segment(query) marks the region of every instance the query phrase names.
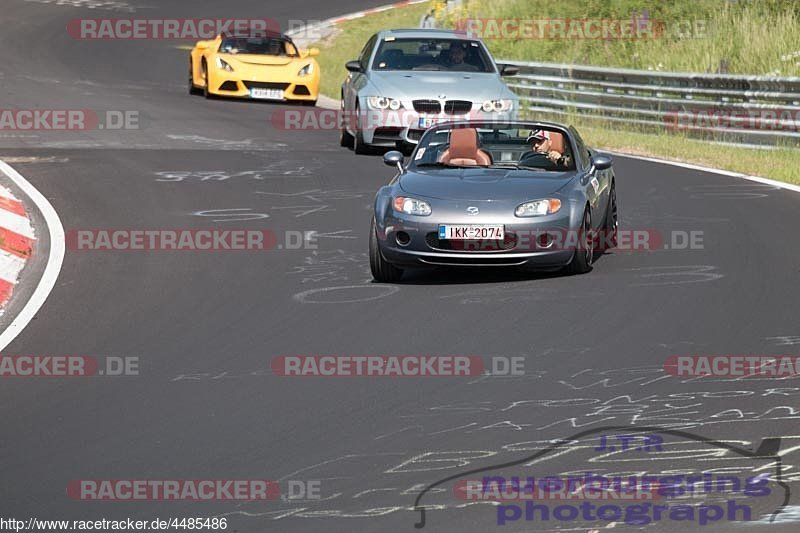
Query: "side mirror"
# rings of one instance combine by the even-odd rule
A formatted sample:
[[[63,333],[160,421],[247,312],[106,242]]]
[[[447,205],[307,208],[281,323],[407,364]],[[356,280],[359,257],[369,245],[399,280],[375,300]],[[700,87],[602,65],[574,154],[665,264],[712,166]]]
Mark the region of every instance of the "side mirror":
[[[358,60],[351,60],[353,61],[348,61],[345,65],[345,67],[348,71],[357,73],[362,72],[362,69],[360,64]]]
[[[401,173],[403,169],[402,165],[404,160],[404,155],[399,151],[393,150],[386,153],[383,158],[384,163],[388,166],[396,166]]]
[[[314,47],[307,49],[307,56],[312,57],[319,56],[320,52],[319,48],[315,47]]]
[[[603,154],[595,154],[592,158],[592,166],[597,170],[605,170],[611,168],[612,164],[612,160],[611,156]]]
[[[498,64],[500,71],[500,76],[513,76],[518,74],[520,69],[517,66],[508,64]]]
[[[204,50],[208,49],[209,45],[209,41],[200,41],[196,43],[196,48],[201,51]]]

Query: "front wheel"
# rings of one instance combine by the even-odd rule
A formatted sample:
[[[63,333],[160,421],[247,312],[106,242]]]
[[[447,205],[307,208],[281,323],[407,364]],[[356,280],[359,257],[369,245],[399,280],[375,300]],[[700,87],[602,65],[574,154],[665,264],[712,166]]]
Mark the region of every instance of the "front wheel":
[[[344,98],[342,94],[340,109],[340,125],[339,138],[340,146],[348,148],[352,148],[354,140],[353,136],[347,131],[347,120],[346,116],[344,102]]]
[[[594,254],[594,239],[592,229],[591,213],[587,205],[584,214],[580,229],[579,229],[576,248],[571,262],[566,267],[567,273],[572,274],[583,274],[589,272],[592,268],[592,262]]]
[[[188,90],[190,95],[198,95],[202,93],[202,92],[199,88],[195,86],[193,76],[193,64],[190,58],[189,66],[188,85]]]
[[[213,95],[209,89],[210,82],[208,72],[207,64],[204,59],[201,65],[201,69],[204,81],[204,85],[202,89],[203,96],[207,99],[212,99]]]
[[[371,273],[375,281],[383,283],[396,283],[400,281],[403,274],[403,270],[386,261],[383,257],[380,251],[377,238],[375,223],[373,218],[370,229],[369,250],[369,256]]]
[[[361,119],[358,107],[356,107],[355,110],[356,123],[355,128],[355,133],[353,143],[353,149],[355,154],[360,155],[365,155],[371,153],[371,147],[364,142],[364,138],[358,123]]]
[[[609,199],[603,233],[599,247],[599,250],[603,252],[609,249],[618,247],[618,211],[615,184],[612,183],[609,195]]]

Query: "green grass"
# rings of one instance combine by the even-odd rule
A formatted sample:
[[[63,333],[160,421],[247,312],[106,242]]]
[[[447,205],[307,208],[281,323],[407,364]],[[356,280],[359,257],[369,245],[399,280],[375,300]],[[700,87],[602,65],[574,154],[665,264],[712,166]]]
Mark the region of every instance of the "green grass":
[[[788,1],[768,0],[729,2],[725,0],[700,0],[654,3],[647,0],[562,0],[556,3],[533,3],[529,0],[470,0],[465,3],[465,11],[446,15],[439,9],[439,18],[450,22],[467,17],[558,18],[590,16],[600,18],[628,17],[648,8],[650,18],[668,21],[685,20],[706,20],[707,34],[701,38],[598,41],[528,41],[488,40],[487,44],[496,58],[600,65],[680,71],[716,71],[724,58],[729,72],[761,74],[779,69],[782,75],[800,75],[800,55],[788,62],[780,57],[800,50],[800,6],[790,10]],[[622,129],[619,124],[604,124],[596,120],[576,116],[566,120],[577,127],[587,142],[596,148],[697,164],[800,184],[800,150],[785,148],[770,150],[749,149],[703,142],[678,134],[649,134],[634,128]],[[322,72],[321,93],[339,99],[341,83],[346,75],[343,63],[357,57],[369,37],[378,30],[389,28],[417,27],[422,16],[437,4],[432,3],[396,9],[340,24],[329,38],[314,45],[321,49],[319,60]]]
[[[496,58],[595,65],[627,68],[693,72],[711,72],[726,71],[733,74],[800,76],[800,4],[795,0],[689,0],[654,2],[647,0],[560,0],[556,2],[533,2],[529,0],[466,0],[462,11],[447,13],[441,12],[437,19],[442,27],[453,27],[456,21],[468,18],[492,18],[513,20],[584,18],[632,21],[646,13],[650,21],[657,21],[663,30],[649,38],[627,39],[584,39],[576,38],[498,39],[486,34],[485,41]]]
[[[655,135],[637,132],[581,124],[578,120],[573,122],[585,141],[595,148],[689,163],[770,178],[790,183],[800,184],[800,150],[786,148],[768,149],[749,149],[704,142],[678,135]]]
[[[347,74],[344,66],[347,61],[357,59],[363,47],[371,35],[383,29],[410,28],[418,27],[421,17],[432,8],[427,3],[399,8],[396,8],[343,23],[337,26],[332,36],[322,41],[311,45],[320,48],[320,54],[317,59],[321,69],[321,81],[320,90],[322,94],[338,100],[340,96],[341,85]]]

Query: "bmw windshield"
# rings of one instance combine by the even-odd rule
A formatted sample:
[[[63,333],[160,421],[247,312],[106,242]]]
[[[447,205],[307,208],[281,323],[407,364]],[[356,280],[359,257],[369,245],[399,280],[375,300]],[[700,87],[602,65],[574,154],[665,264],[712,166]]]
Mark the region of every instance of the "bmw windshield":
[[[492,73],[496,72],[493,62],[479,42],[459,39],[392,38],[381,42],[375,57],[372,68],[377,71],[400,71],[404,70],[423,71],[444,71]]]

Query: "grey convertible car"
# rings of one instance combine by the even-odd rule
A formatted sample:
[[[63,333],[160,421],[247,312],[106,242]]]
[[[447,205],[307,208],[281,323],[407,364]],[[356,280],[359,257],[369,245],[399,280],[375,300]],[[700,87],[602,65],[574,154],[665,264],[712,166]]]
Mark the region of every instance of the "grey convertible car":
[[[519,109],[519,99],[500,78],[517,74],[519,69],[513,65],[496,64],[483,42],[464,33],[444,30],[418,29],[381,31],[370,38],[357,59],[346,63],[348,75],[341,87],[341,109],[343,117],[340,140],[342,146],[351,146],[357,154],[367,153],[373,145],[408,147],[417,143],[423,131],[435,123],[460,119],[514,120]]]
[[[408,162],[399,151],[385,153],[384,163],[397,167],[398,173],[376,195],[370,233],[369,253],[372,275],[378,282],[398,282],[407,268],[431,266],[508,266],[538,269],[563,269],[572,274],[588,273],[599,251],[616,246],[618,220],[615,181],[611,157],[588,148],[574,128],[547,122],[525,122],[464,121],[436,125],[425,132]]]

